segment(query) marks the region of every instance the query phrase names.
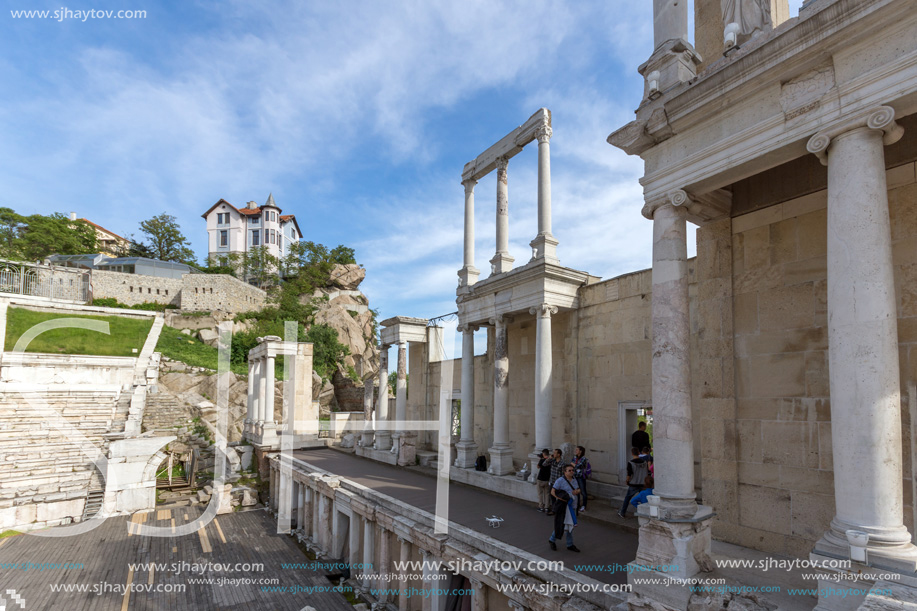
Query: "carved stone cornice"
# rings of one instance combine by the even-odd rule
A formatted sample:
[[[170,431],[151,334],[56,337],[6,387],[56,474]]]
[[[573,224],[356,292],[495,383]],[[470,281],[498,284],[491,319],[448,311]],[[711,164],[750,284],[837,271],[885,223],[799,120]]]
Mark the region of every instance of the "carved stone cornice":
[[[530,308],[529,311],[530,314],[535,315],[541,318],[548,318],[552,315],[558,313],[558,308],[554,306],[547,303],[543,303],[538,306]]]
[[[828,166],[828,156],[827,151],[833,139],[843,134],[858,128],[866,128],[883,132],[883,141],[884,145],[890,145],[900,140],[905,130],[894,121],[895,113],[894,108],[887,106],[879,106],[846,117],[813,135],[807,143],[807,150],[817,156],[823,165]]]

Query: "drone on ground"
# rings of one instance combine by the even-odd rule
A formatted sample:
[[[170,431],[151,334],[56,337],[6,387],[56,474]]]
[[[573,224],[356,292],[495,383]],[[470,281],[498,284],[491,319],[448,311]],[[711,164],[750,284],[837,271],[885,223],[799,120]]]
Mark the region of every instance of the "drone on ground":
[[[503,518],[495,516],[487,517],[485,519],[492,528],[498,528],[504,520]]]

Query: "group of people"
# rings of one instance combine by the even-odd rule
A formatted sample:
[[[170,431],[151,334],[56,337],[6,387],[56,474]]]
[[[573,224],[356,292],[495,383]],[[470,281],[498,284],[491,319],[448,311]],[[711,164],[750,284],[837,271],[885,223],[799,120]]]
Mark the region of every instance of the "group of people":
[[[562,450],[554,448],[553,452],[543,448],[537,465],[538,511],[554,517],[554,528],[548,541],[552,550],[557,550],[557,541],[565,537],[567,550],[580,552],[574,543],[573,532],[577,524],[577,515],[585,512],[588,501],[587,483],[592,471],[584,446],[577,446],[571,462],[565,462]],[[646,422],[640,422],[632,437],[631,458],[627,465],[627,478],[628,490],[618,516],[626,517],[628,505],[635,506],[647,502],[647,497],[653,493],[654,481],[654,467],[649,435],[646,430]]]
[[[573,542],[573,530],[577,524],[577,514],[585,512],[588,500],[586,484],[591,472],[591,466],[585,455],[585,447],[577,446],[572,460],[568,463],[564,460],[562,450],[556,448],[551,454],[548,449],[542,450],[538,465],[538,473],[536,480],[538,488],[539,504],[538,510],[554,517],[554,529],[549,539],[550,549],[557,550],[556,541],[566,534],[567,549],[574,552],[580,552]]]

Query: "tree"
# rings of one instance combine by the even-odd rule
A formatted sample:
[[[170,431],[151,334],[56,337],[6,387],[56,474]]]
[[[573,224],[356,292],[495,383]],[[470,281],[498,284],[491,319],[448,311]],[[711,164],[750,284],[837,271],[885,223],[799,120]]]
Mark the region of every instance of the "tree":
[[[13,259],[18,259],[18,246],[17,242],[21,232],[24,228],[23,221],[23,217],[11,209],[4,207],[0,209],[0,258]]]
[[[161,260],[196,265],[194,253],[190,247],[190,243],[182,233],[175,217],[165,213],[159,215],[140,223],[140,227],[147,239],[143,244],[153,254],[154,258]]]
[[[277,280],[279,271],[280,261],[277,257],[271,255],[267,247],[263,246],[252,247],[244,257],[243,266],[244,271],[247,278],[255,280],[257,285],[262,288],[275,284]]]
[[[20,232],[20,236],[16,242],[19,255],[25,260],[34,261],[41,260],[53,254],[73,255],[94,253],[97,248],[95,230],[84,221],[71,221],[68,216],[60,213],[54,213],[50,215],[32,215],[24,219],[26,225]]]

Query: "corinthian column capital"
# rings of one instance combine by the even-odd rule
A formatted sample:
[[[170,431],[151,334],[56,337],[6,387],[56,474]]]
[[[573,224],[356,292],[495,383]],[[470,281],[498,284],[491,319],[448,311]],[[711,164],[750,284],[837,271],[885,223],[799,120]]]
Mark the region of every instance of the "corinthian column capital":
[[[833,139],[855,129],[866,128],[883,132],[883,143],[888,146],[900,140],[905,130],[894,120],[895,112],[894,108],[887,106],[879,106],[847,116],[813,135],[807,143],[807,150],[817,156],[823,165],[828,166],[828,156],[827,151]]]
[[[472,194],[476,185],[478,181],[470,178],[462,181],[462,185],[464,186],[465,194]]]
[[[553,129],[548,125],[546,124],[538,128],[535,132],[535,136],[539,143],[540,144],[549,142],[553,134]]]

